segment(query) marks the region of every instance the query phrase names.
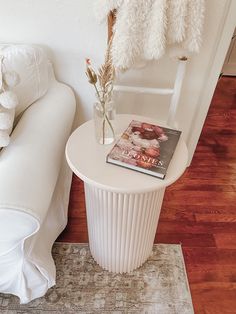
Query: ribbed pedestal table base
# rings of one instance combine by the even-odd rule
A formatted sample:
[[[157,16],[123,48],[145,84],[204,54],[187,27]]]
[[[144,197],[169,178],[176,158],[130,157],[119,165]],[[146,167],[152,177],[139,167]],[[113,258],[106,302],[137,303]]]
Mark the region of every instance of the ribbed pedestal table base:
[[[118,193],[107,191],[85,183],[86,206],[90,249],[93,256],[97,263],[106,270],[117,273],[130,272],[143,264],[151,254],[153,244],[162,203],[165,188],[150,192],[129,194],[123,193]]]

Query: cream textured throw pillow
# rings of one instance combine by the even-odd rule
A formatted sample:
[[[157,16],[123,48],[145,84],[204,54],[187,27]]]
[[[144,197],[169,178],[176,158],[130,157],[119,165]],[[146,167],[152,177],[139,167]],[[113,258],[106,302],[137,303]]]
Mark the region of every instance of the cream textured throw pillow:
[[[16,93],[10,90],[10,89],[16,86],[19,81],[18,75],[13,71],[4,71],[4,57],[0,55],[0,148],[5,147],[9,144],[10,140],[10,134],[12,130],[14,119],[15,113],[15,109],[18,104],[18,99]]]
[[[48,76],[48,59],[46,55],[41,47],[35,45],[23,44],[0,44],[0,53],[4,58],[4,65],[3,69],[7,72],[14,72],[18,74],[20,78],[20,82],[15,86],[11,89],[16,93],[19,101],[19,104],[16,109],[16,117],[30,105],[45,94],[47,92],[49,79]],[[9,78],[10,81],[13,78]]]
[[[42,48],[34,45],[20,44],[0,44],[1,69],[0,80],[0,148],[8,145],[10,140],[9,136],[12,130],[12,126],[14,122],[14,117],[18,117],[23,111],[47,92],[49,83],[48,70],[48,59]]]

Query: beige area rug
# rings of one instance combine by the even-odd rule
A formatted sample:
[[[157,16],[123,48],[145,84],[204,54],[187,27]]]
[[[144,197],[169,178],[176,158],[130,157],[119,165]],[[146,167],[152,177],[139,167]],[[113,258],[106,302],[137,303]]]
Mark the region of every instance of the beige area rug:
[[[50,289],[44,297],[35,300],[25,305],[20,305],[17,297],[0,294],[0,314],[23,314],[27,313],[38,314],[70,314],[74,313],[93,314],[91,313],[104,314],[108,313],[117,314],[131,313],[145,314],[194,314],[181,247],[180,245],[170,245],[162,244],[154,245],[152,255],[143,266],[129,274],[114,274],[103,270],[92,258],[88,246],[84,244],[70,244],[56,243],[53,248],[53,255],[56,263],[57,271],[57,282],[56,286]]]

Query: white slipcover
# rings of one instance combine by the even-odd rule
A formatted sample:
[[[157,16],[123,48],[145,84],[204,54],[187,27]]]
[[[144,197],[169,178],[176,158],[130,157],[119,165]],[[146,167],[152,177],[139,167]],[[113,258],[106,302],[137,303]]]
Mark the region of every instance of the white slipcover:
[[[14,71],[18,77],[18,84],[13,87],[13,91],[17,94],[18,101],[19,99],[19,104],[16,109],[16,116],[20,113],[35,101],[44,95],[47,91],[49,83],[48,60],[47,55],[41,47],[35,45],[19,44],[0,44],[0,55],[4,57],[3,62],[2,68],[3,72],[8,72]]]
[[[13,132],[9,146],[0,152],[0,292],[13,294],[19,297],[21,303],[26,303],[45,294],[48,289],[55,284],[55,265],[51,255],[52,244],[67,224],[67,212],[71,179],[71,173],[65,161],[64,152],[66,142],[70,134],[75,112],[75,98],[71,88],[59,82],[51,75],[47,92],[44,96],[33,103],[24,113]]]

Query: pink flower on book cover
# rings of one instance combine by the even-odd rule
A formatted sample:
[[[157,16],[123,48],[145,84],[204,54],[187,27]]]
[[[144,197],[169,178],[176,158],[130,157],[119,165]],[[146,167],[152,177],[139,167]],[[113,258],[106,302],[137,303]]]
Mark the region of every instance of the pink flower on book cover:
[[[145,168],[150,168],[157,165],[158,164],[158,160],[155,161],[151,159],[157,159],[160,155],[160,142],[166,141],[169,139],[168,138],[161,127],[157,126],[147,123],[140,123],[140,125],[138,124],[132,127],[130,138],[131,141],[137,146],[142,147],[143,153],[147,158],[144,156],[137,161],[138,165]]]
[[[132,127],[131,133],[125,133],[117,144],[115,148],[112,153],[112,157],[119,160],[133,165],[142,167],[146,169],[149,169],[158,165],[160,161],[158,158],[160,155],[160,149],[159,137],[163,140],[168,140],[163,131],[160,127],[156,127],[155,130],[153,125],[145,123],[140,124],[142,125],[138,124]]]
[[[107,157],[107,162],[122,166],[158,177],[164,179],[169,164],[182,131],[180,131],[147,123],[133,120],[129,125],[120,138]]]
[[[149,140],[150,139],[145,139],[141,137],[141,133],[138,131],[136,131],[132,133],[130,137],[131,141],[136,145],[144,148],[148,148],[152,146],[153,147],[158,148],[160,147],[159,142],[156,138]]]

